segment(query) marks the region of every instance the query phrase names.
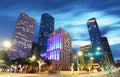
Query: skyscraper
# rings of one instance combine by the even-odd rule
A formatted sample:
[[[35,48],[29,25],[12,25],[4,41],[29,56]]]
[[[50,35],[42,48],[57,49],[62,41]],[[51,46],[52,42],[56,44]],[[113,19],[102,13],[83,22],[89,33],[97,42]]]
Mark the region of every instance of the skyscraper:
[[[46,52],[47,50],[47,40],[49,36],[49,34],[51,34],[54,30],[54,19],[51,15],[47,13],[43,13],[41,19],[40,27],[39,34],[39,38],[37,48],[38,55],[40,53]]]
[[[33,37],[34,33],[35,21],[35,19],[34,19],[28,15],[23,12],[21,12],[18,18],[14,32],[12,39],[12,45],[9,55],[9,57],[12,59],[22,58],[26,57],[31,54],[31,50]]]
[[[107,63],[113,64],[114,66],[114,61],[112,53],[108,42],[107,37],[101,37],[103,46],[103,51],[104,49],[105,56]]]
[[[101,59],[103,59],[103,51],[104,53],[102,45],[101,36],[97,23],[95,18],[92,18],[88,20],[87,24],[90,38],[92,47],[92,50],[94,54],[95,59],[94,62],[99,63],[101,62]]]
[[[71,52],[71,41],[69,33],[64,30],[61,28],[60,28],[51,34],[50,35],[47,42],[48,43],[47,46],[47,52],[40,55],[43,56],[44,56],[50,60],[52,60],[52,69],[55,70],[59,70],[57,69],[62,70],[70,70],[70,66],[71,54],[72,50]]]

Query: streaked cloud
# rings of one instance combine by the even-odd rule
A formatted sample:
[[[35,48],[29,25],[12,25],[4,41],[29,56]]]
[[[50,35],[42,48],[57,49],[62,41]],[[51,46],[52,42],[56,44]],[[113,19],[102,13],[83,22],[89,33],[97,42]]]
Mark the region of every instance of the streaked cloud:
[[[60,27],[64,28],[64,29],[70,33],[72,41],[73,52],[76,52],[79,48],[81,46],[85,45],[90,44],[89,35],[87,27],[87,20],[93,17],[97,18],[96,19],[102,35],[107,37],[109,42],[111,46],[111,48],[115,56],[117,55],[117,51],[120,50],[120,49],[116,49],[115,46],[119,47],[120,46],[119,42],[120,44],[120,30],[120,7],[120,1],[118,0],[95,0],[35,0],[37,1],[31,0],[12,0],[10,1],[6,0],[2,0],[0,3],[0,10],[1,8],[0,17],[0,42],[2,42],[4,38],[5,39],[11,39],[13,32],[17,19],[18,16],[21,11],[23,11],[31,16],[36,19],[36,23],[34,40],[37,41],[38,39],[39,29],[40,25],[41,14],[45,12],[47,12],[51,14],[55,19],[55,30],[56,30]],[[5,34],[5,30],[9,32]],[[117,57],[114,58],[118,58],[118,55]]]

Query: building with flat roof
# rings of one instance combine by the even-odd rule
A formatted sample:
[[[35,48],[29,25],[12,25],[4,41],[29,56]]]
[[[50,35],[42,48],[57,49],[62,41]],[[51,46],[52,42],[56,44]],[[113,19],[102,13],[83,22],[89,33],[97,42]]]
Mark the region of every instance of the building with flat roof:
[[[50,60],[52,60],[52,69],[55,70],[70,70],[70,63],[72,50],[71,45],[71,41],[70,34],[61,28],[59,28],[59,29],[49,35],[49,37],[47,41],[47,52],[46,53],[42,53],[41,56],[44,56]]]
[[[11,59],[24,58],[30,55],[31,55],[31,50],[33,39],[35,24],[35,19],[34,19],[25,13],[23,12],[21,12],[18,18],[14,32],[12,39],[12,46],[9,53],[9,58]]]
[[[81,57],[82,56],[80,59],[80,62],[85,62],[86,63],[90,61],[90,57],[93,57],[93,52],[91,50],[91,45],[84,45],[86,46],[81,46],[80,49],[81,54],[82,53]]]

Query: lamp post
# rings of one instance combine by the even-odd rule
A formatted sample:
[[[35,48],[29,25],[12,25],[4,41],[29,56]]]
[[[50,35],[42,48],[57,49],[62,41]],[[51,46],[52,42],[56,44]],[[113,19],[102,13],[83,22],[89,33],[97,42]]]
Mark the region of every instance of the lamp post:
[[[78,52],[78,57],[80,57],[80,68],[82,72],[82,68],[84,63],[83,56],[83,52],[81,51]],[[77,59],[78,72],[79,70],[79,62],[78,64],[79,61]]]
[[[36,57],[37,56],[33,55],[32,56],[30,59],[30,60],[32,64],[32,73],[35,72],[33,68],[34,68],[35,63],[36,59]],[[27,71],[26,70],[26,72],[27,72]]]
[[[3,44],[4,48],[3,49],[5,48],[6,51],[8,51],[6,52],[7,53],[7,59],[5,59],[7,64],[11,64],[11,59],[8,58],[8,53],[10,53],[8,52],[10,49],[12,45],[11,45],[11,42],[9,40],[4,40],[2,44]],[[2,48],[1,49],[2,49]]]

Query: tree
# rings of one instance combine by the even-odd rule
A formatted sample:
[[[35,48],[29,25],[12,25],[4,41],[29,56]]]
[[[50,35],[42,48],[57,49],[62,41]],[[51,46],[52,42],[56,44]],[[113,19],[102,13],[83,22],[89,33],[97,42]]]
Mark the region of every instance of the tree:
[[[39,64],[39,72],[41,72],[41,66],[46,64],[44,60],[41,58],[38,60],[37,59],[38,66]]]

